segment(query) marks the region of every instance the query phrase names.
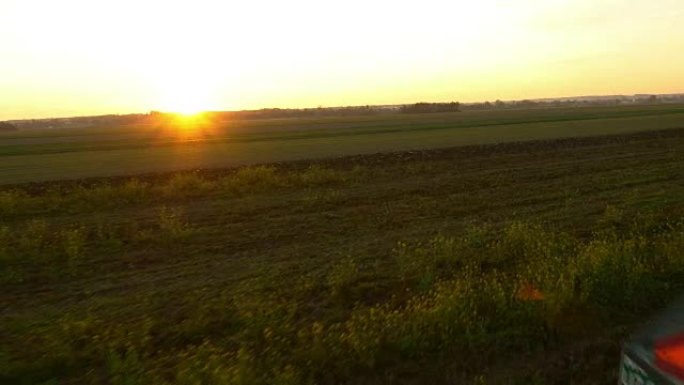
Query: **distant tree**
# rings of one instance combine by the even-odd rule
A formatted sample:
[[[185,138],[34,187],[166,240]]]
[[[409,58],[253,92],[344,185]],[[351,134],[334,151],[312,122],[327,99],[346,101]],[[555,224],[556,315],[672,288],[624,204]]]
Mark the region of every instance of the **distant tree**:
[[[458,112],[460,109],[460,103],[456,102],[446,103],[432,103],[421,102],[413,104],[401,106],[400,111],[403,113],[426,113],[449,112]]]
[[[0,122],[0,132],[6,132],[13,131],[17,131],[18,129],[16,126],[8,122]]]

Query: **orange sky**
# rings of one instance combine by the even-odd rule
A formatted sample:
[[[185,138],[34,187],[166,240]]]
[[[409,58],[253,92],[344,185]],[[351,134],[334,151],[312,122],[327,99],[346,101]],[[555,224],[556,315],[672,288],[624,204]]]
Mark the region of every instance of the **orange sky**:
[[[87,0],[2,0],[0,7],[0,119],[177,110],[182,111],[404,103],[420,101],[471,101],[597,94],[669,93],[684,92],[684,0],[576,0],[384,1],[263,1],[182,1],[122,0],[107,2]]]

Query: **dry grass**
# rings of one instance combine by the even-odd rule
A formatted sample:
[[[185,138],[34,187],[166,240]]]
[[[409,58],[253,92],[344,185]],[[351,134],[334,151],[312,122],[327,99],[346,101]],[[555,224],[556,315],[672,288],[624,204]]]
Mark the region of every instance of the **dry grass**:
[[[159,384],[506,383],[590,383],[613,381],[620,339],[646,315],[683,289],[684,265],[684,168],[682,130],[653,134],[506,145],[340,159],[317,163],[251,167],[229,172],[194,172],[144,178],[17,186],[0,192],[0,300],[7,305],[0,319],[0,383],[64,383]]]

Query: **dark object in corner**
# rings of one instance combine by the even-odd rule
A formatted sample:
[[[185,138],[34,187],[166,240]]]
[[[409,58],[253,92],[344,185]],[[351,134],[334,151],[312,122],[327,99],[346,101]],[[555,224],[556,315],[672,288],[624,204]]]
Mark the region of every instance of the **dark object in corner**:
[[[619,385],[677,385],[684,384],[684,294],[650,321],[624,345],[620,364]]]

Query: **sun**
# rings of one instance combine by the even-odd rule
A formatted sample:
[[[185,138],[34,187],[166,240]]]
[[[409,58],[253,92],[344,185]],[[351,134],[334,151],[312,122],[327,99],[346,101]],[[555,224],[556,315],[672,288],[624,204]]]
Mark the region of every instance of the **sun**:
[[[158,97],[157,103],[158,109],[162,111],[190,116],[194,115],[217,108],[217,95],[215,81],[209,75],[203,72],[201,68],[193,68],[189,62],[184,70],[178,69],[167,68],[152,76],[155,80]]]
[[[178,107],[172,109],[171,111],[189,119],[193,118],[206,110],[206,109],[200,106],[193,103],[189,103],[187,104],[183,103],[178,105]]]
[[[161,122],[182,139],[190,139],[211,133],[216,126],[216,122],[211,111],[221,110],[217,100],[216,81],[200,68],[192,67],[196,63],[189,61],[184,63],[184,68],[162,67],[158,72],[150,71],[150,78],[154,80],[157,96],[156,106],[159,111],[163,112]]]
[[[184,87],[171,91],[164,96],[166,100],[163,104],[163,110],[174,113],[180,114],[188,117],[199,114],[210,109],[211,102],[207,94],[206,90],[200,90],[195,87]]]

